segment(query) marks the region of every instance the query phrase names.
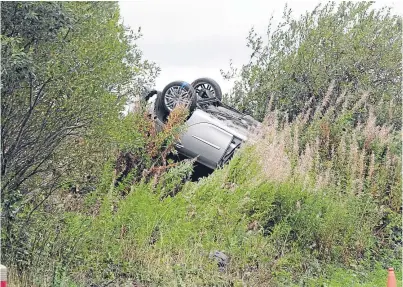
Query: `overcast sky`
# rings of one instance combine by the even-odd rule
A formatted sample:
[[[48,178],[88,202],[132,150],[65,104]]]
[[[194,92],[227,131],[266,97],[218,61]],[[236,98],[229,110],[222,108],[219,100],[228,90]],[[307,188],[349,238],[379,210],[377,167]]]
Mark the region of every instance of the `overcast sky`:
[[[143,37],[137,42],[146,59],[156,62],[162,71],[156,81],[156,88],[162,90],[165,85],[172,81],[179,80],[190,82],[200,77],[213,77],[221,86],[225,93],[232,87],[232,83],[223,79],[220,73],[220,69],[228,70],[230,58],[236,68],[248,62],[250,55],[250,51],[246,46],[246,37],[253,26],[258,34],[265,35],[270,16],[273,15],[275,22],[281,18],[286,1],[249,0],[141,0],[139,1],[119,1],[123,23],[137,31],[138,27],[142,28]],[[313,9],[320,1],[307,0],[303,1],[287,1],[288,5],[293,11],[293,16],[297,16]],[[400,13],[403,9],[402,1],[377,1],[375,6],[380,7],[386,5],[391,6]]]

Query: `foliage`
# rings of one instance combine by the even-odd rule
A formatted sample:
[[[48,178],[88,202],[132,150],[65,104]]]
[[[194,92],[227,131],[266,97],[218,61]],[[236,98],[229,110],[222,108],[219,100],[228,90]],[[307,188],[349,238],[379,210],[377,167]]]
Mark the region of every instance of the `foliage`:
[[[398,130],[401,126],[401,75],[402,57],[400,49],[402,45],[402,25],[400,17],[392,14],[388,7],[377,10],[372,9],[372,2],[349,2],[338,3],[332,2],[318,5],[312,12],[308,12],[297,19],[292,18],[291,9],[285,8],[283,18],[274,30],[270,21],[267,33],[267,41],[252,29],[249,34],[247,46],[252,49],[250,62],[243,66],[239,74],[240,78],[235,84],[234,91],[226,97],[226,101],[243,111],[252,114],[261,120],[271,110],[279,110],[282,116],[289,120],[295,119],[299,114],[308,112],[312,115],[323,99],[329,86],[332,82],[337,95],[344,91],[353,96],[362,91],[370,91],[367,102],[375,105],[380,123],[392,124]],[[223,75],[227,77],[233,77],[239,72],[232,67],[232,72]],[[333,95],[325,105],[333,104],[339,99]],[[367,114],[362,111],[362,117]],[[345,104],[349,104],[347,98]]]
[[[272,181],[263,171],[255,145],[245,149],[232,160],[229,165],[196,183],[186,183],[175,196],[161,197],[162,188],[176,189],[173,185],[161,185],[155,189],[152,182],[142,182],[132,185],[129,193],[121,198],[119,189],[113,187],[114,176],[111,169],[105,174],[101,201],[97,214],[87,214],[85,208],[80,212],[66,213],[66,225],[59,238],[76,239],[62,246],[69,251],[63,265],[63,272],[57,271],[62,282],[74,282],[79,286],[106,284],[113,286],[136,284],[140,286],[170,286],[174,285],[193,286],[208,285],[287,286],[296,285],[317,286],[324,282],[338,282],[340,276],[349,275],[343,280],[356,282],[357,286],[370,282],[385,280],[387,274],[373,260],[381,260],[385,266],[394,264],[396,270],[400,268],[396,253],[383,258],[381,250],[389,247],[377,245],[379,231],[373,230],[382,217],[382,211],[369,192],[358,197],[351,193],[341,193],[329,186],[318,189],[313,185],[305,186],[291,178],[282,183]],[[230,257],[229,263],[221,272],[214,260],[209,258],[209,252],[219,249]],[[185,163],[170,170],[171,182],[181,183],[183,176],[181,169]],[[375,267],[378,277],[369,275]],[[363,277],[354,281],[355,276]]]
[[[94,212],[88,212],[88,205],[73,213],[66,213],[66,223],[58,241],[68,250],[67,260],[63,261],[63,272],[55,271],[63,282],[67,280],[83,286],[106,283],[117,286],[131,283],[162,286],[181,285],[187,286],[212,285],[291,286],[351,283],[357,286],[366,286],[386,280],[386,270],[380,266],[394,266],[397,271],[400,267],[399,210],[401,204],[399,192],[401,184],[398,152],[387,151],[390,164],[385,164],[385,155],[371,156],[378,150],[392,147],[393,133],[386,131],[384,127],[375,125],[376,119],[371,116],[368,121],[346,131],[341,138],[328,143],[333,126],[328,130],[323,123],[327,121],[338,122],[343,115],[333,114],[331,109],[321,112],[323,117],[311,122],[305,122],[300,118],[277,129],[276,116],[269,116],[265,121],[271,124],[261,131],[261,137],[255,145],[247,146],[226,166],[198,182],[182,184],[191,167],[185,162],[163,173],[157,182],[144,180],[136,183],[124,182],[129,191],[122,197],[120,187],[114,187],[115,174],[107,168],[102,183],[97,190],[97,207]],[[223,272],[208,255],[215,250],[221,250],[231,258]],[[145,142],[157,139],[150,133]],[[328,153],[333,151],[331,161],[327,160]],[[53,279],[55,273],[43,272]],[[371,275],[374,269],[377,275]],[[149,127],[143,131],[153,130]],[[383,194],[379,190],[388,191]]]
[[[110,156],[111,150],[104,147],[102,126],[117,121],[126,102],[139,83],[155,72],[155,65],[142,60],[140,52],[133,42],[140,36],[123,27],[119,22],[118,4],[111,2],[5,2],[1,4],[2,76],[1,103],[1,142],[2,148],[1,165],[2,213],[4,261],[15,261],[22,266],[27,263],[29,244],[27,227],[35,221],[32,217],[56,190],[64,189],[73,183],[82,183],[84,178],[90,186],[94,184],[94,174],[99,172],[103,162]]]
[[[83,3],[12,2],[2,5],[2,40],[5,44],[2,60],[9,73],[3,78],[2,105],[6,112],[2,117],[2,159],[5,163],[2,205],[4,259],[10,268],[13,283],[28,286],[334,286],[342,285],[369,286],[383,284],[386,278],[386,267],[393,266],[401,282],[401,142],[396,104],[402,101],[396,92],[400,84],[393,86],[382,76],[401,81],[395,45],[399,44],[400,20],[384,11],[369,13],[370,3],[341,3],[335,12],[331,3],[294,21],[286,9],[285,20],[271,36],[272,41],[266,46],[252,35],[249,40],[255,52],[251,64],[243,68],[241,81],[236,84],[234,105],[265,119],[255,144],[244,145],[229,164],[197,182],[188,182],[194,161],[173,162],[170,158],[188,115],[186,109],[179,107],[172,111],[161,131],[148,116],[142,104],[126,115],[120,113],[129,93],[151,79],[156,67],[141,59],[141,53],[132,41],[139,35],[130,34],[120,25],[116,3]],[[209,255],[218,249],[230,258],[225,264],[219,264]],[[284,111],[289,111],[289,121],[283,121]],[[15,170],[26,168],[20,176]]]
[[[25,253],[17,253],[8,261],[11,268],[16,274],[23,275],[26,284],[58,285],[61,277],[65,276],[66,269],[72,260],[81,260],[84,250],[78,249],[80,240],[88,240],[88,230],[91,226],[91,218],[98,215],[102,217],[102,224],[108,224],[109,219],[103,217],[110,207],[114,209],[115,204],[133,191],[131,185],[136,184],[145,184],[161,198],[174,195],[185,179],[189,178],[193,167],[193,161],[185,161],[181,163],[167,163],[167,155],[173,148],[173,144],[182,129],[182,124],[187,115],[187,110],[179,107],[172,111],[162,131],[156,134],[154,123],[147,115],[143,105],[136,112],[132,112],[112,125],[115,129],[104,128],[104,147],[109,147],[114,156],[104,159],[103,170],[99,176],[101,181],[93,183],[91,190],[83,190],[83,186],[75,186],[73,192],[65,186],[51,194],[47,200],[37,207],[35,217],[30,213],[20,213],[22,224],[26,241],[19,246],[14,243],[14,247]],[[45,276],[37,278],[36,272],[41,272]],[[122,158],[130,160],[122,163]],[[27,205],[28,210],[34,207]],[[90,184],[88,178],[86,183]]]

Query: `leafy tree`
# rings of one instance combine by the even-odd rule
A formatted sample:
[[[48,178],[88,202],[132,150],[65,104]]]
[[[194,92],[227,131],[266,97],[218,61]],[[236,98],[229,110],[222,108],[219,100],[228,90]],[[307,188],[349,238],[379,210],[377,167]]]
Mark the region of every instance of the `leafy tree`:
[[[43,204],[54,191],[72,181],[83,171],[89,174],[89,168],[100,168],[111,150],[104,139],[104,129],[111,128],[117,122],[126,103],[141,85],[153,80],[158,70],[154,64],[143,60],[141,52],[135,45],[135,40],[142,35],[125,28],[119,21],[119,8],[117,2],[1,2],[1,39],[2,43],[1,56],[1,111],[1,156],[2,224],[3,250],[7,250],[6,261],[9,255],[17,258],[26,250],[24,233],[33,213]],[[85,145],[86,141],[92,141],[93,145],[89,147]]]
[[[337,95],[342,90],[352,94],[364,90],[370,93],[368,100],[371,104],[376,104],[380,122],[393,124],[396,129],[401,127],[401,69],[402,57],[401,52],[402,38],[401,17],[392,14],[390,8],[372,9],[372,2],[342,2],[336,6],[335,2],[330,2],[324,5],[320,4],[312,11],[295,20],[291,16],[291,9],[285,8],[282,20],[274,30],[271,21],[267,33],[268,37],[267,42],[252,29],[249,34],[247,46],[252,49],[250,64],[243,66],[239,74],[240,80],[236,81],[234,90],[231,96],[227,95],[225,100],[243,111],[250,113],[262,120],[270,109],[278,109],[287,115],[288,120],[292,120],[303,112],[311,111],[312,116],[316,107],[322,102],[327,90],[332,82]],[[224,77],[231,78],[239,71],[232,68],[229,73],[223,73]],[[337,101],[337,97],[332,96],[329,101],[329,105]]]

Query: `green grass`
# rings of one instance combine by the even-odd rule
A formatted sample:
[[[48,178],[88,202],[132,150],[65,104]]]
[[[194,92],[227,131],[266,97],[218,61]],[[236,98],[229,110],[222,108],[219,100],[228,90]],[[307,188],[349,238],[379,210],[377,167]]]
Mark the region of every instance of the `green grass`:
[[[338,267],[329,268],[329,273],[328,278],[317,278],[309,280],[308,286],[323,286],[342,287],[346,286],[359,287],[365,287],[386,286],[388,271],[379,264],[376,264],[375,268],[368,270],[362,270],[358,271],[356,270]],[[397,267],[395,271],[397,282],[397,286],[402,286],[402,281],[401,262],[395,261],[393,265]]]
[[[386,283],[387,272],[375,262],[382,259],[373,257],[380,250],[372,230],[380,219],[381,213],[371,197],[336,193],[329,189],[312,189],[291,181],[282,183],[270,182],[262,177],[253,150],[246,150],[242,156],[238,156],[226,167],[195,183],[186,183],[175,197],[161,197],[166,191],[163,184],[153,188],[149,184],[143,183],[133,186],[131,192],[125,197],[118,199],[117,192],[113,190],[104,198],[99,214],[95,216],[71,214],[67,220],[65,236],[76,237],[75,251],[66,267],[66,277],[80,285],[87,286],[92,283],[111,282],[120,286],[131,280],[148,286],[292,286],[379,286]],[[209,251],[219,250],[230,256],[230,263],[222,273],[214,261],[209,258]],[[395,270],[401,270],[401,263],[396,263]],[[174,177],[170,173],[169,177],[171,184]],[[396,273],[401,279],[401,272]]]

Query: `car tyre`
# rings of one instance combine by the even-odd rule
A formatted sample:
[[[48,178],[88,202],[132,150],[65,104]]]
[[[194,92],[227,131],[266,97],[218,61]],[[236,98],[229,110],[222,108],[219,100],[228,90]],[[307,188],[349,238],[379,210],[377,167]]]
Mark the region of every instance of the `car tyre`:
[[[196,92],[192,86],[188,83],[183,81],[175,81],[168,84],[163,90],[161,94],[162,98],[162,104],[165,110],[169,113],[179,104],[184,104],[189,110],[191,112],[196,108],[197,96]]]
[[[210,78],[199,78],[192,82],[192,85],[196,92],[198,96],[198,99],[208,98],[212,98],[214,97],[218,99],[220,102],[222,99],[222,92],[220,87],[218,83],[214,80]],[[204,93],[205,90],[209,91],[211,93]]]

